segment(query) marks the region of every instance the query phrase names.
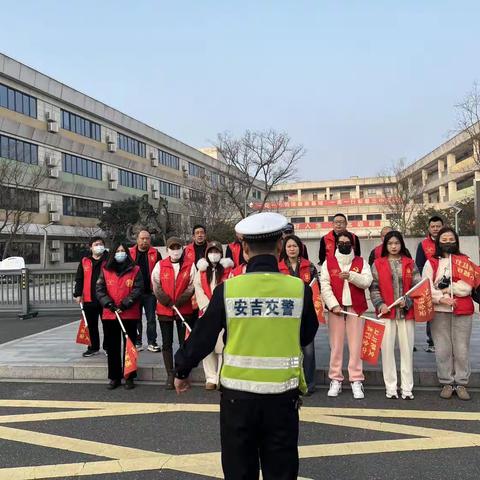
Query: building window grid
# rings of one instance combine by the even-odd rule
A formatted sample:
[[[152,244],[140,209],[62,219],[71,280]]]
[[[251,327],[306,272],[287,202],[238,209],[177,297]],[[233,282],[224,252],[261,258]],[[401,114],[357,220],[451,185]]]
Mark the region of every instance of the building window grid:
[[[367,214],[367,221],[369,221],[382,220],[382,214]]]
[[[75,114],[68,111],[61,109],[61,127],[64,129],[72,132],[92,139],[97,141],[101,141],[101,126],[97,123]]]
[[[84,256],[88,255],[88,249],[85,243],[73,243],[67,242],[69,243],[64,243],[64,263],[71,263],[75,262],[76,263],[80,261]]]
[[[194,176],[200,178],[204,176],[206,172],[204,167],[201,167],[191,162],[188,162],[189,175]]]
[[[138,156],[145,158],[146,156],[146,144],[140,141],[126,135],[117,132],[118,146],[119,149]]]
[[[71,216],[91,218],[99,218],[103,212],[103,203],[99,201],[84,199],[73,197],[63,196],[63,214],[66,216]]]
[[[190,190],[189,193],[189,197],[191,201],[199,203],[204,203],[206,202],[206,198],[205,193],[200,191],[194,190]]]
[[[347,215],[348,221],[362,221],[363,219],[363,215],[355,214],[351,215]]]
[[[131,172],[125,170],[119,169],[119,181],[120,185],[131,188],[142,190],[147,190],[147,177],[143,175]]]
[[[175,198],[180,198],[180,186],[178,185],[167,182],[160,180],[160,192],[162,195],[169,196]]]
[[[33,144],[2,135],[0,135],[0,157],[12,160],[23,162],[29,164],[38,165],[38,146]]]
[[[301,223],[305,223],[305,217],[292,217],[290,221],[291,223],[296,224]]]
[[[20,211],[39,213],[39,192],[25,189],[20,189],[13,187],[9,187],[4,190],[4,194],[0,198],[0,209],[14,209]]]
[[[82,176],[99,180],[102,180],[102,165],[97,162],[72,155],[63,153],[62,156],[63,170],[68,173]]]
[[[178,156],[169,153],[160,149],[158,149],[158,153],[159,163],[163,165],[174,169],[179,170],[180,166],[180,160]]]
[[[8,256],[19,256],[24,258],[26,264],[40,264],[40,242],[12,242],[9,247]],[[6,243],[6,242],[0,242],[0,257],[2,259]]]
[[[37,118],[37,99],[32,96],[11,88],[0,83],[0,106],[19,113],[29,116],[33,118]]]
[[[310,217],[309,221],[312,223],[320,223],[324,222],[324,216],[313,216],[315,217]]]

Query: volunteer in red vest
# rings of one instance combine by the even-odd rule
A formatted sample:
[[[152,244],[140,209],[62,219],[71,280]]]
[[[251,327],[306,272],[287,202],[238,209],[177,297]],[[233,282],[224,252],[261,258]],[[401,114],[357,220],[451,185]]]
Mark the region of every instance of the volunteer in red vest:
[[[147,326],[147,331],[148,351],[155,352],[159,352],[160,348],[157,343],[157,336],[155,312],[156,304],[156,298],[152,291],[151,278],[151,274],[156,263],[162,259],[161,255],[158,250],[151,245],[151,236],[148,231],[143,230],[138,233],[136,245],[129,249],[132,258],[140,268],[142,274],[144,286],[144,291],[140,299],[141,308],[145,311]],[[142,334],[143,332],[142,318],[140,318],[137,327],[137,334],[136,345],[137,351],[143,350]]]
[[[294,224],[292,223],[287,223],[287,225],[284,230],[282,234],[283,241],[289,235],[294,235],[295,233],[294,228]],[[306,245],[302,242],[301,257],[308,260],[309,259],[308,252]]]
[[[472,316],[474,312],[474,307],[471,295],[474,279],[469,277],[469,270],[472,277],[475,266],[468,257],[460,252],[458,235],[451,227],[444,227],[437,234],[435,254],[425,264],[422,275],[430,279],[435,312],[435,316],[431,323],[431,329],[436,348],[435,352],[437,368],[437,375],[442,388],[440,396],[445,399],[451,398],[454,391],[461,400],[470,400],[470,395],[467,390],[470,374],[470,343],[472,328]]]
[[[205,252],[207,245],[206,226],[199,224],[193,226],[192,231],[192,242],[185,247],[185,259],[190,263],[195,265],[200,259],[205,257]]]
[[[166,242],[168,256],[157,264],[152,273],[152,284],[154,293],[157,299],[157,305],[156,310],[162,334],[162,350],[164,363],[167,374],[166,388],[170,390],[174,388],[173,363],[173,345],[174,323],[176,323],[179,345],[183,344],[185,337],[185,327],[171,306],[176,306],[189,325],[193,328],[193,309],[191,299],[194,292],[193,280],[195,269],[183,250],[183,241],[176,237],[170,237]]]
[[[122,359],[125,354],[125,342],[122,338],[122,331],[115,312],[119,313],[127,334],[131,341],[135,343],[137,328],[137,323],[141,315],[140,298],[143,291],[143,279],[140,269],[131,258],[128,247],[124,244],[117,244],[112,248],[96,284],[96,295],[103,308],[102,321],[108,356],[108,367],[109,389],[115,389],[120,385],[123,374],[123,366]],[[125,382],[125,389],[134,389],[133,380],[136,376],[136,372],[132,372]]]
[[[378,315],[380,312],[385,322],[385,330],[381,348],[383,377],[385,385],[387,398],[398,398],[397,385],[397,371],[395,359],[395,345],[397,333],[400,352],[401,392],[402,399],[413,400],[413,354],[415,327],[413,301],[408,297],[397,306],[389,310],[388,306],[401,297],[411,288],[421,281],[421,277],[413,260],[407,250],[401,233],[397,231],[390,231],[385,236],[380,258],[376,259],[372,267],[372,273],[373,281],[370,287],[370,297]]]
[[[215,287],[227,279],[234,265],[233,261],[229,258],[223,258],[223,251],[221,243],[216,241],[208,242],[205,258],[198,261],[194,282],[195,294],[200,312],[200,317],[198,321],[202,321],[201,316],[208,306]],[[203,365],[206,379],[205,390],[216,390],[219,383],[219,376],[222,363],[222,355],[224,346],[223,341],[223,328],[219,335],[213,352],[212,352],[203,359]]]
[[[364,399],[363,381],[364,377],[361,356],[363,325],[363,320],[354,316],[340,313],[341,309],[361,314],[368,309],[365,291],[371,285],[372,277],[369,265],[363,258],[355,255],[353,251],[354,236],[349,232],[343,232],[337,236],[337,248],[334,255],[328,256],[322,266],[321,275],[321,291],[325,306],[329,309],[328,318],[329,339],[331,348],[329,369],[330,387],[328,393],[328,397],[337,397],[342,390],[343,375],[342,370],[345,332],[347,336],[349,355],[348,372],[354,399]]]
[[[393,230],[390,226],[386,226],[381,229],[380,234],[381,243],[374,248],[372,250],[369,256],[369,258],[368,262],[371,267],[376,259],[381,257],[382,256],[383,244],[385,236],[385,235]]]
[[[246,264],[247,262],[244,257],[243,253],[242,242],[241,244],[242,239],[240,234],[236,234],[236,240],[228,245],[226,250],[225,257],[230,259],[234,262],[234,267],[238,267],[240,265]]]
[[[244,250],[243,255],[243,257],[246,263],[238,265],[230,270],[229,277],[230,278],[240,275],[244,274],[246,273],[247,265],[249,259],[248,255]]]
[[[421,242],[419,244],[417,248],[415,262],[420,272],[423,273],[423,269],[426,262],[428,260],[434,256],[436,249],[435,242],[439,231],[444,227],[444,223],[441,217],[437,216],[432,216],[428,222],[428,230],[427,237]],[[435,352],[435,347],[431,332],[431,322],[427,322],[426,328],[427,340],[427,345],[424,349],[426,352],[433,353]]]
[[[83,303],[84,310],[90,335],[91,343],[82,355],[84,357],[89,357],[99,353],[100,344],[98,323],[102,312],[102,308],[97,299],[96,294],[96,282],[100,274],[102,264],[106,261],[108,254],[105,250],[104,238],[96,236],[89,241],[90,252],[89,256],[82,258],[77,270],[73,295],[76,303]]]
[[[337,213],[333,218],[333,229],[321,238],[319,253],[319,264],[322,265],[327,257],[335,254],[338,237],[339,234],[347,231],[347,219],[345,215],[341,213]],[[355,256],[361,256],[360,240],[358,238],[355,234],[351,233],[353,240],[352,245]]]
[[[302,248],[303,244],[299,238],[292,234],[283,238],[283,245],[279,263],[279,271],[287,275],[291,275],[302,279],[305,284],[309,285],[311,281],[316,277],[317,271],[313,263],[301,256]],[[303,363],[304,374],[307,385],[307,391],[305,395],[309,396],[315,392],[315,377],[316,365],[314,339],[308,345],[302,346],[302,350],[304,358]]]

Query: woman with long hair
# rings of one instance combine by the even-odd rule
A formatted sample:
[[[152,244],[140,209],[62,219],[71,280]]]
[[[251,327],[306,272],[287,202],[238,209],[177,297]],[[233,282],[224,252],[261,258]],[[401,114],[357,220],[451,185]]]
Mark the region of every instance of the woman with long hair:
[[[140,269],[131,258],[128,247],[122,243],[117,243],[111,249],[106,262],[102,269],[96,284],[96,295],[103,309],[102,318],[105,345],[108,356],[108,367],[109,389],[115,389],[120,385],[123,374],[122,349],[122,331],[116,315],[118,312],[130,340],[135,344],[137,323],[141,316],[141,310],[139,300],[144,288],[143,279]],[[134,384],[133,380],[136,376],[136,372],[132,372],[126,380],[125,389],[134,389]],[[123,346],[123,358],[125,354],[125,340]]]
[[[279,271],[284,274],[294,276],[302,279],[308,285],[314,278],[317,282],[317,271],[313,263],[301,256],[303,249],[303,245],[300,239],[296,235],[290,234],[285,237],[279,263]],[[305,377],[307,384],[307,395],[311,395],[315,390],[315,375],[316,365],[314,341],[302,348],[303,356],[303,365]]]
[[[436,250],[435,255],[426,261],[422,275],[430,280],[435,313],[434,318],[431,323],[431,330],[436,349],[435,353],[437,366],[437,375],[442,388],[440,396],[445,399],[450,399],[455,391],[460,400],[470,400],[470,395],[467,390],[470,374],[470,341],[472,329],[472,318],[474,307],[471,295],[474,282],[474,276],[475,266],[468,257],[460,252],[458,234],[450,227],[443,227],[438,233],[435,243]]]
[[[413,356],[415,325],[413,307],[413,302],[408,298],[392,309],[387,307],[401,297],[411,288],[421,281],[421,276],[405,245],[401,232],[391,231],[385,234],[380,257],[374,260],[372,267],[372,273],[373,281],[370,287],[370,298],[377,312],[385,321],[385,330],[381,348],[382,360],[382,368],[387,398],[398,398],[397,388],[397,371],[395,359],[395,345],[397,334],[400,351],[401,395],[403,399],[413,399]]]
[[[194,282],[195,294],[200,312],[199,321],[201,321],[201,315],[208,306],[214,290],[216,286],[220,284],[229,277],[231,270],[234,266],[234,262],[229,258],[223,258],[223,252],[222,245],[216,241],[212,241],[207,244],[205,254],[205,258],[200,259],[197,263],[197,271],[195,275]],[[223,341],[223,329],[218,337],[214,351],[204,358],[203,365],[206,379],[205,390],[216,390],[218,383],[220,370],[222,365],[222,355],[224,346]]]

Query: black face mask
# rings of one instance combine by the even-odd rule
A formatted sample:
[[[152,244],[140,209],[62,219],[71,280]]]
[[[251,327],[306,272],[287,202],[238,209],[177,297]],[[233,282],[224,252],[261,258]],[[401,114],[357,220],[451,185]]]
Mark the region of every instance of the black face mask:
[[[457,243],[455,242],[450,242],[448,243],[440,243],[439,245],[441,250],[445,253],[452,254],[457,252]]]
[[[352,246],[350,245],[339,245],[338,248],[338,250],[341,254],[348,255],[350,254],[352,250]]]

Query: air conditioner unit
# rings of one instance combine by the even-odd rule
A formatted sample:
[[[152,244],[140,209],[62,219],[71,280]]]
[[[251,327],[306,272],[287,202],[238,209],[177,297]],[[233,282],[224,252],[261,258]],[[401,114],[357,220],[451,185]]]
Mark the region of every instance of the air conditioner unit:
[[[151,166],[154,167],[158,167],[159,163],[159,162],[158,158],[152,157],[151,160]]]
[[[156,200],[158,200],[160,197],[158,190],[153,190],[152,193],[152,198]]]
[[[60,254],[59,252],[53,252],[51,253],[50,254],[50,262],[54,263],[59,262],[60,262],[61,259]]]
[[[118,171],[116,170],[112,170],[108,172],[108,179],[111,180],[118,180]]]
[[[46,111],[45,113],[45,117],[48,122],[57,122],[57,117],[55,113],[56,112],[50,111]]]
[[[52,152],[48,152],[48,150],[45,154],[45,163],[47,167],[55,167],[56,165],[56,160]]]
[[[47,131],[50,133],[58,133],[59,131],[59,127],[57,122],[55,121],[48,121],[47,126]]]
[[[60,240],[52,240],[51,243],[50,247],[52,250],[56,250],[60,249]]]
[[[183,197],[185,200],[189,199],[189,195],[188,192],[183,192]]]
[[[107,149],[109,153],[115,153],[117,150],[116,144],[112,142],[108,142],[107,145]]]
[[[56,212],[58,211],[58,209],[55,203],[56,202],[48,202],[47,208],[49,213]]]
[[[60,221],[60,214],[58,213],[51,213],[50,212],[49,217],[50,222],[55,223]]]
[[[48,171],[48,176],[51,178],[58,178],[59,176],[59,168],[57,167],[50,167]]]
[[[109,180],[108,184],[109,188],[109,190],[117,190],[118,188],[118,181],[116,180]]]

